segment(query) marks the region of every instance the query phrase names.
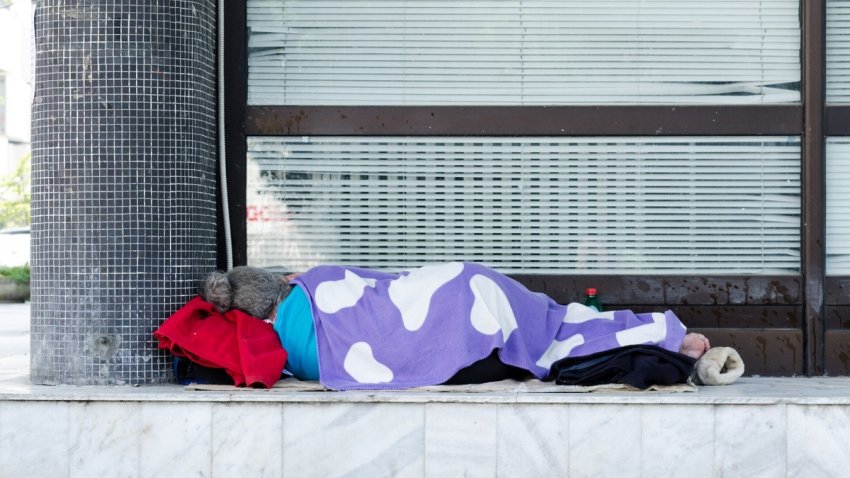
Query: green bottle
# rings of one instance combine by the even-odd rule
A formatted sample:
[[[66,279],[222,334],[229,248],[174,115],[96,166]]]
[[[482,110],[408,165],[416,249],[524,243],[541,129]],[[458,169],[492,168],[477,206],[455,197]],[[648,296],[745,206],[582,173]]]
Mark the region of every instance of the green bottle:
[[[597,297],[597,288],[586,288],[586,297],[583,303],[586,306],[598,312],[602,312],[602,307]]]

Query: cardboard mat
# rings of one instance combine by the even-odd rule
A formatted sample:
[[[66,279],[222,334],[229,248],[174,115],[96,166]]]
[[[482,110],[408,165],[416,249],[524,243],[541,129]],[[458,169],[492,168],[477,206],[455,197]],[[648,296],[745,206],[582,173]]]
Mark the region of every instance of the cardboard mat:
[[[557,385],[552,382],[547,382],[531,379],[526,381],[506,380],[481,384],[459,385],[441,385],[418,387],[395,392],[408,392],[412,393],[423,392],[482,393],[580,393],[622,391],[644,392],[648,391],[673,393],[678,392],[695,392],[699,389],[693,384],[688,383],[665,386],[661,385],[656,385],[644,390],[623,384],[606,384],[591,386]],[[289,378],[278,382],[270,389],[238,387],[227,385],[203,384],[189,384],[184,388],[189,391],[218,391],[256,393],[322,392],[331,390],[316,382],[307,382]]]

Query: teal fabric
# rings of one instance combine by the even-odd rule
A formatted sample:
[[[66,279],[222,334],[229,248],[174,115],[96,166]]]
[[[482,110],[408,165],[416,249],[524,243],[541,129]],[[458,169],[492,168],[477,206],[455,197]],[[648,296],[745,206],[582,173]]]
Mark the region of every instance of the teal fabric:
[[[274,329],[277,333],[284,348],[287,352],[288,356],[285,368],[300,380],[319,380],[319,363],[317,353],[317,345],[310,300],[300,286],[294,286],[288,296],[278,307],[274,324]]]

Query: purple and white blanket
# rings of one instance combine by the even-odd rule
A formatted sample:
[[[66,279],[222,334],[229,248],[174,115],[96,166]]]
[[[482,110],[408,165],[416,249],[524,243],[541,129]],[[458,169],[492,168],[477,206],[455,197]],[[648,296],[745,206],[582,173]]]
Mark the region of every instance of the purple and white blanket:
[[[502,362],[525,369],[541,380],[547,376],[552,363],[562,358],[586,355],[616,347],[638,344],[653,344],[677,352],[685,335],[685,327],[672,312],[637,314],[627,311],[596,312],[578,303],[560,305],[542,293],[531,292],[516,281],[480,264],[453,262],[393,274],[354,267],[321,266],[310,269],[296,279],[310,298],[316,331],[321,382],[331,389],[398,389],[443,383],[462,368],[486,357],[496,348]]]

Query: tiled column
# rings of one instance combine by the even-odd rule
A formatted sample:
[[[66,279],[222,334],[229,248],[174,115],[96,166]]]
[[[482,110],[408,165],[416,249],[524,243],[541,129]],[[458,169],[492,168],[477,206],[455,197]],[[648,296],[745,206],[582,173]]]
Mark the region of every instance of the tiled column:
[[[156,349],[151,332],[193,293],[199,277],[216,265],[216,29],[215,0],[174,0],[155,2],[143,0],[36,1],[35,20],[35,93],[33,110],[32,205],[32,382],[43,384],[128,384],[166,382],[169,378],[168,357]]]

